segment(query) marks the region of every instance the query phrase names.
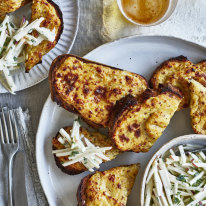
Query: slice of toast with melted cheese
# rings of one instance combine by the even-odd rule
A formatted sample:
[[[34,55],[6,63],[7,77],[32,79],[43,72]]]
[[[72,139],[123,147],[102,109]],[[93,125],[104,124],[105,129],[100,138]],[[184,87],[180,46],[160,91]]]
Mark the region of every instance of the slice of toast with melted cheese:
[[[122,151],[146,152],[152,147],[156,140],[160,137],[167,126],[169,124],[170,120],[177,109],[182,99],[181,93],[175,87],[169,86],[162,89],[160,93],[157,92],[150,89],[146,90],[135,105],[135,98],[133,101],[131,96],[126,98],[117,103],[116,107],[112,116],[109,128],[109,132],[110,136],[114,141],[118,149]]]
[[[195,80],[202,84],[202,85],[206,87],[206,61],[201,61],[200,63],[196,64],[196,68],[197,68],[195,76],[192,78]]]
[[[32,1],[30,0],[1,0],[0,3],[0,19],[4,20],[3,19],[5,18],[6,14],[13,12],[17,10],[21,7],[30,2]]]
[[[56,58],[52,64],[50,70],[49,77],[51,94],[52,100],[67,110],[81,116],[86,122],[94,127],[107,127],[111,112],[117,100],[122,98],[129,94],[137,97],[147,89],[148,85],[146,80],[140,75],[108,66],[68,54],[66,55],[62,55]]]
[[[49,52],[50,50],[54,48],[58,41],[62,33],[63,29],[63,24],[62,13],[58,6],[52,1],[50,0],[33,0],[32,3],[32,13],[30,21],[31,22],[41,17],[44,17],[44,21],[42,22],[40,26],[49,29],[51,32],[54,28],[55,30],[55,35],[56,33],[55,41],[51,42],[47,40],[43,40],[41,43],[36,46],[31,45],[27,45],[26,48],[25,52],[26,56],[25,68],[26,72],[29,72],[34,66],[40,62],[41,62],[43,56]],[[38,37],[38,32],[34,30],[32,34],[36,37]]]
[[[191,97],[190,108],[190,113],[192,126],[195,132],[195,133],[202,134],[206,135],[206,87],[205,87],[200,83],[194,80],[192,80],[190,84],[190,93]]]
[[[98,132],[91,132],[86,129],[82,127],[80,129],[80,134],[85,136],[90,142],[96,146],[103,147],[108,147],[112,146],[113,147],[112,149],[105,152],[105,155],[111,160],[115,158],[120,152],[115,146],[110,138]],[[57,165],[63,172],[68,174],[70,175],[74,175],[87,171],[87,169],[82,163],[78,162],[68,166],[64,167],[62,164],[68,161],[68,156],[57,157],[54,153],[54,157]],[[59,132],[52,140],[53,150],[58,150],[65,149],[65,146],[58,141],[58,139],[60,136]],[[64,128],[67,133],[70,133],[70,129],[71,131],[72,127],[67,127],[65,128]]]
[[[195,79],[203,84],[206,84],[206,63],[202,62],[198,64],[194,64],[185,57],[183,56],[178,56],[180,57],[173,58],[166,61],[161,65],[160,65],[154,73],[151,79],[150,80],[150,84],[152,88],[156,90],[162,85],[166,84],[170,84],[178,88],[179,88],[183,95],[183,99],[179,107],[179,109],[185,108],[189,106],[190,102],[189,83],[191,79]]]
[[[116,167],[102,172],[97,171],[92,175],[86,176],[81,182],[78,189],[77,194],[78,206],[126,206],[128,197],[130,194],[134,184],[136,176],[138,172],[139,168],[139,164],[132,164],[134,165]]]

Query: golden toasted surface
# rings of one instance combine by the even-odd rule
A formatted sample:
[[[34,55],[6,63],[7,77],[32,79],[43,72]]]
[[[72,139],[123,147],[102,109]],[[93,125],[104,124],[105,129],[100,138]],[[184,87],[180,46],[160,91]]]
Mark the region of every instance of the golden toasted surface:
[[[139,168],[139,164],[133,164],[135,165],[117,167],[103,172],[97,172],[90,177],[87,181],[86,186],[84,191],[85,193],[85,204],[81,204],[79,201],[79,206],[126,206],[128,197],[130,194],[134,184],[136,176],[138,172]]]
[[[41,24],[40,26],[50,29],[51,31],[55,28],[56,37],[54,42],[51,42],[47,40],[42,41],[39,45],[35,46],[27,45],[26,50],[26,59],[25,66],[26,72],[27,72],[42,60],[42,57],[50,51],[57,43],[59,39],[62,32],[63,27],[62,14],[59,8],[55,3],[50,0],[33,0],[32,7],[32,13],[30,22],[31,22],[41,17],[44,17],[45,19]],[[32,34],[37,38],[38,34],[35,30]]]
[[[185,57],[181,56],[174,58],[164,62],[155,72],[152,77],[150,81],[151,87],[155,89],[158,89],[160,85],[169,84],[171,84],[176,87],[179,88],[182,93],[184,97],[179,107],[179,109],[185,108],[189,106],[190,99],[189,88],[189,81],[192,79],[196,79],[197,81],[201,81],[204,84],[206,84],[206,63],[204,62],[200,63],[196,65],[194,64]]]
[[[197,64],[196,63],[196,68],[197,68],[195,76],[194,75],[193,79],[199,82],[206,87],[206,61],[203,61],[201,62]]]
[[[0,19],[3,19],[7,13],[10,13],[15,11],[29,2],[31,2],[31,0],[1,0],[0,3]]]
[[[101,126],[106,127],[112,110],[116,102],[116,101],[129,94],[133,94],[137,98],[147,87],[147,81],[140,75],[114,68],[77,57],[69,55],[63,55],[54,60],[50,70],[50,86],[52,99],[69,111],[74,112],[82,116],[83,119],[94,126]]]
[[[192,124],[193,130],[194,128],[195,133],[202,134],[206,135],[206,87],[205,87],[201,84],[198,82],[194,80],[192,80],[190,86],[190,92],[191,97],[190,108],[190,113]]]
[[[96,146],[105,147],[111,146],[114,147],[110,150],[106,150],[105,154],[111,160],[115,158],[120,152],[115,146],[110,138],[98,132],[90,132],[86,129],[81,127],[80,130],[80,134],[82,134],[88,139]],[[64,172],[68,174],[73,175],[81,173],[87,170],[87,169],[83,164],[79,162],[68,166],[63,168],[62,163],[68,161],[68,156],[61,157],[57,157],[54,155],[56,162],[57,166]],[[66,147],[58,141],[58,139],[60,135],[59,133],[53,138],[52,143],[54,151],[55,150],[59,149],[63,149]],[[72,128],[73,127],[66,127],[65,130],[69,133]]]
[[[131,150],[135,152],[147,152],[150,148],[161,135],[169,123],[174,113],[177,109],[182,99],[179,95],[170,91],[165,91],[157,95],[156,92],[151,92],[150,90],[146,90],[142,95],[143,102],[132,106],[127,109],[121,114],[116,114],[117,118],[114,118],[113,124],[110,125],[110,135],[113,139],[117,147],[122,151],[129,151]],[[118,111],[121,111],[120,107]]]

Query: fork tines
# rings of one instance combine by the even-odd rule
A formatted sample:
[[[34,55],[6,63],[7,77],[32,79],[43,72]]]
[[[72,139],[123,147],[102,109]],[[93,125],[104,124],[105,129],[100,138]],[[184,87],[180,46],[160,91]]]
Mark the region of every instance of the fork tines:
[[[18,133],[16,119],[13,109],[10,110],[8,107],[3,107],[1,108],[0,109],[0,137],[1,143],[6,144],[18,143]]]

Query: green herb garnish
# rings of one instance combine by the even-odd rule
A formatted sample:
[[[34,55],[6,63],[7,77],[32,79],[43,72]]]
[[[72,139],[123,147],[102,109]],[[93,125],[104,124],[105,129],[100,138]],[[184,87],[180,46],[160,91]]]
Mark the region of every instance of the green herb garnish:
[[[79,154],[79,152],[77,151],[72,151],[71,156],[76,156],[74,155]]]
[[[12,28],[14,28],[14,26],[10,21],[9,23]]]
[[[199,176],[199,172],[196,172],[194,175],[195,178],[198,174]]]
[[[198,180],[191,186],[195,187],[199,186],[203,181],[203,179],[200,179]]]
[[[83,162],[84,160],[84,164],[87,164],[87,158],[84,157]]]
[[[11,38],[7,38],[4,44],[4,46],[8,46],[9,42],[10,42]]]
[[[176,197],[174,199],[174,203],[176,204],[180,204],[180,199]]]
[[[185,176],[183,175],[179,175],[176,179],[179,181],[186,182]]]

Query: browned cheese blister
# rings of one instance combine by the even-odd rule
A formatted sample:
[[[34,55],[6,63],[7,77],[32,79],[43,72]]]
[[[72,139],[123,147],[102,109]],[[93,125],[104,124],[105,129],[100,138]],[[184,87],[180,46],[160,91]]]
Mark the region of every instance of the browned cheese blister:
[[[148,87],[147,81],[140,75],[108,66],[71,55],[62,55],[55,59],[50,69],[50,75],[49,75],[51,95],[53,100],[68,111],[73,112],[81,116],[86,122],[94,127],[107,127],[110,116],[117,101],[129,94],[131,94],[136,97],[143,93]]]
[[[134,165],[122,166],[117,167],[101,172],[98,171],[91,175],[87,176],[82,180],[80,184],[77,192],[78,206],[126,206],[128,198],[134,185],[135,179],[139,169],[139,164],[132,164]]]
[[[168,125],[172,117],[177,110],[182,99],[181,93],[176,89],[171,86],[163,89],[160,93],[156,91],[149,89],[144,92],[139,100],[136,104],[129,106],[123,110],[121,109],[121,105],[125,105],[128,100],[129,99],[125,98],[125,103],[116,106],[119,113],[116,111],[112,117],[109,130],[110,130],[110,136],[116,144],[117,148],[123,151],[146,152],[152,147],[155,142],[162,134],[165,129]]]
[[[173,58],[166,61],[161,64],[156,70],[152,76],[150,80],[150,84],[152,88],[156,90],[163,85],[168,84],[170,84],[178,88],[182,92],[183,96],[182,102],[181,103],[178,110],[189,107],[190,101],[190,93],[189,88],[190,82],[193,78],[194,79],[206,86],[206,62],[202,62],[198,64],[194,64],[185,57],[183,56],[178,56],[180,57]]]
[[[35,20],[41,18],[39,17],[44,17],[44,21],[39,25],[48,29],[51,31],[55,28],[55,41],[51,42],[47,40],[43,40],[41,43],[36,46],[32,45],[27,45],[26,48],[25,53],[26,57],[25,68],[26,72],[29,72],[34,66],[42,61],[43,56],[49,52],[50,50],[54,48],[58,41],[62,33],[63,29],[63,24],[62,13],[58,6],[52,1],[50,0],[33,0],[32,3],[32,12],[30,22],[32,22]],[[38,32],[34,30],[32,33],[37,39],[38,35]]]

